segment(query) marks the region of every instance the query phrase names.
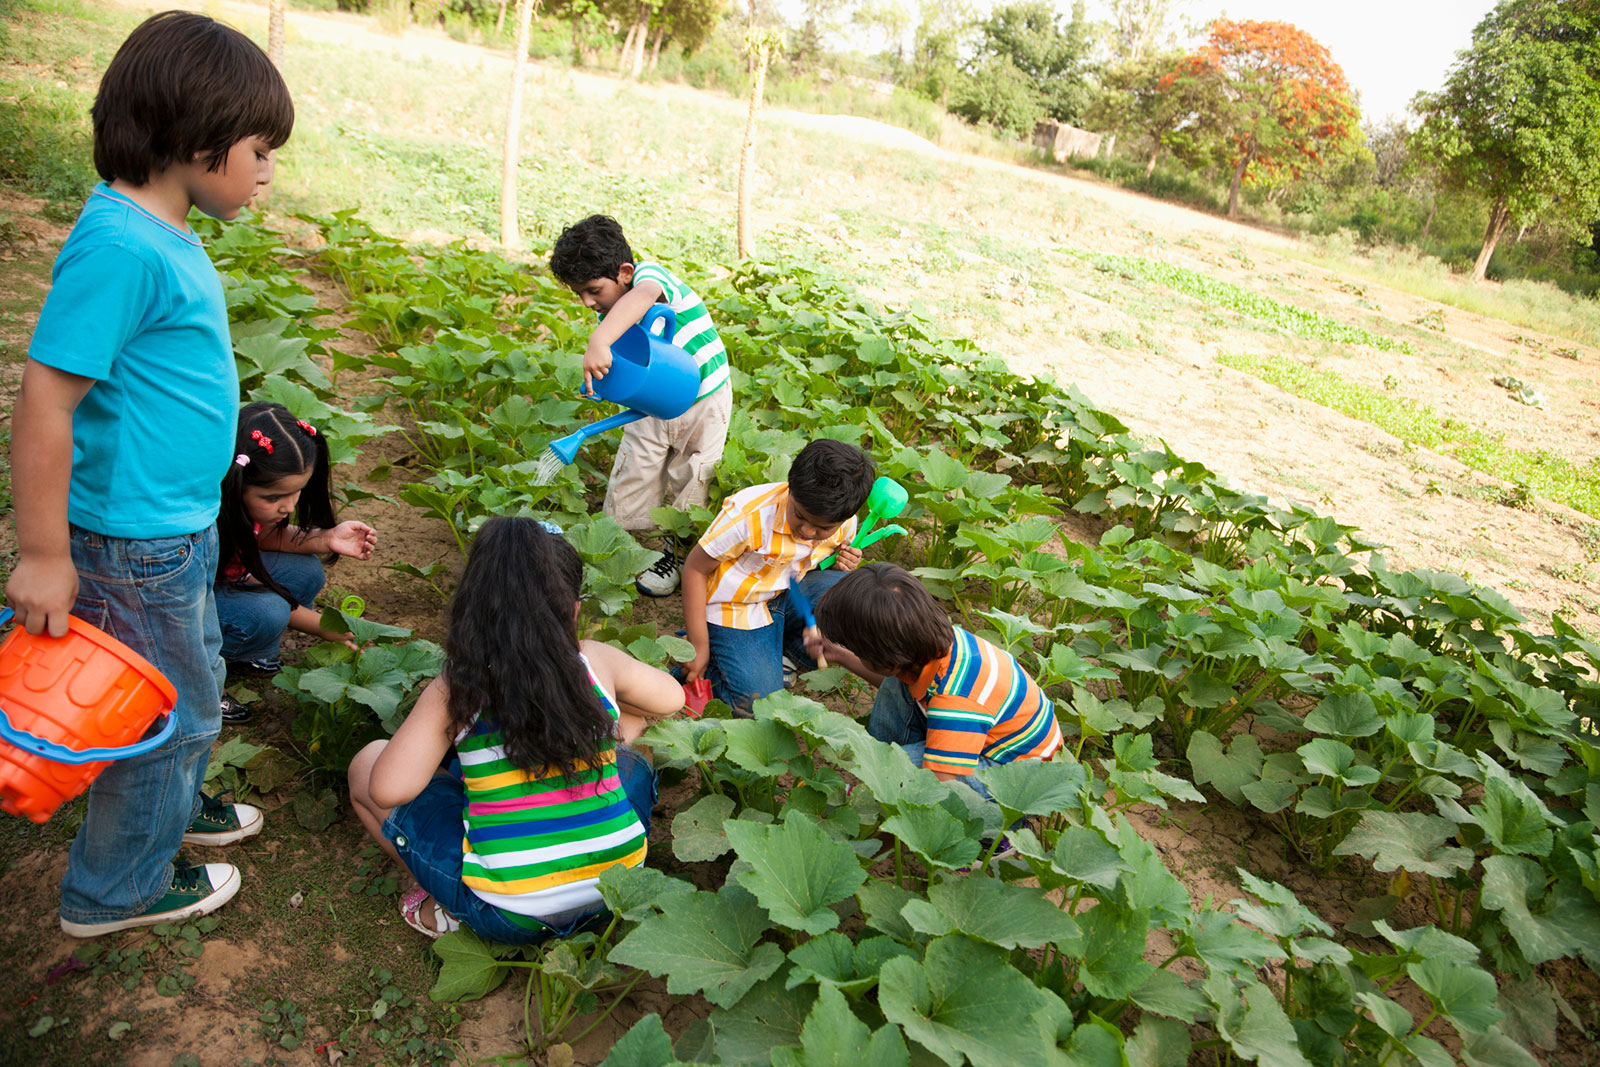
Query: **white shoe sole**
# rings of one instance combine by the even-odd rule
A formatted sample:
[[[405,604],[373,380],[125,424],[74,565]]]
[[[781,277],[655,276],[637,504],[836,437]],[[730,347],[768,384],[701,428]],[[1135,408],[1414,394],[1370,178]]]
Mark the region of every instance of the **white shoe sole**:
[[[242,878],[237,868],[229,864],[205,864],[208,875],[212,880],[213,890],[211,894],[183,908],[157,914],[146,914],[125,919],[99,923],[77,923],[61,918],[61,931],[74,938],[91,938],[125,930],[164,923],[177,922],[211,913],[231,901],[242,886]]]
[[[233,808],[240,821],[240,827],[236,830],[213,833],[186,833],[182,839],[182,843],[206,847],[219,847],[235,843],[260,833],[264,825],[264,817],[261,811],[253,806],[245,804],[233,804]]]

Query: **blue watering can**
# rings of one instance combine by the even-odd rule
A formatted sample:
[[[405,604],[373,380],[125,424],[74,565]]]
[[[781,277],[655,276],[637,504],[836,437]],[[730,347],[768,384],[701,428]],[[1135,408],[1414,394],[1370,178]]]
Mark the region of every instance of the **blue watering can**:
[[[665,339],[676,332],[676,315],[668,305],[656,304],[648,310],[639,323],[629,327],[611,346],[613,360],[609,373],[593,382],[593,396],[630,409],[598,421],[550,443],[540,463],[538,472],[540,484],[547,483],[562,466],[572,463],[583,443],[589,438],[649,416],[665,420],[680,417],[695,403],[701,384],[698,363],[689,352]],[[650,329],[659,321],[665,324],[659,335]]]

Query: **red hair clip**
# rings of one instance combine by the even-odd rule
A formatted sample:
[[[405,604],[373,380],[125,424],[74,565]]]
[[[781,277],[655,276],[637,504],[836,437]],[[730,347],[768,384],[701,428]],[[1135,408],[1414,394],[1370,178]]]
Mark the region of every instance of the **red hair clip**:
[[[271,438],[265,435],[260,430],[252,430],[251,436],[266,452],[270,454],[274,451]]]
[[[313,426],[302,420],[296,420],[298,426],[309,436],[316,436],[317,432]]]

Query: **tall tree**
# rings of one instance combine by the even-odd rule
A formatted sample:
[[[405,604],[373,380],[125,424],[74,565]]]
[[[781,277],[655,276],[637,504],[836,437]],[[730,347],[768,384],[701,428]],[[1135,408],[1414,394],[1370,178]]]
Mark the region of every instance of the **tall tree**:
[[[992,58],[1005,59],[1031,83],[1044,111],[1051,117],[1063,122],[1078,122],[1088,102],[1087,61],[1091,45],[1082,0],[1075,0],[1070,19],[1061,20],[1050,0],[1017,0],[996,8],[979,25],[981,41],[973,70],[994,69],[987,61]]]
[[[501,244],[513,251],[522,247],[518,219],[518,200],[517,189],[520,149],[520,121],[524,70],[526,66],[532,17],[539,0],[517,0],[517,29],[504,139],[500,204],[501,226]]]
[[[268,38],[267,54],[274,66],[281,68],[284,49],[286,0],[270,0],[269,5]]]
[[[1221,155],[1233,166],[1226,214],[1236,216],[1240,191],[1253,166],[1297,176],[1308,166],[1320,164],[1324,153],[1354,136],[1357,115],[1343,72],[1325,48],[1311,36],[1287,23],[1217,20],[1211,24],[1208,42],[1196,53],[1182,59],[1165,85],[1182,89],[1181,81],[1197,82],[1200,94],[1217,102],[1210,113],[1195,113],[1184,129],[1195,134],[1192,150],[1203,158]]]
[[[1498,241],[1512,218],[1524,223],[1536,217],[1576,236],[1600,216],[1600,0],[1504,0],[1475,27],[1471,47],[1460,53],[1437,94],[1419,94],[1412,107],[1424,120],[1413,140],[1413,150],[1435,163],[1446,186],[1480,195],[1490,203],[1488,224],[1472,273],[1473,281],[1483,280]]]
[[[741,151],[737,199],[737,244],[739,258],[747,258],[752,254],[754,237],[750,217],[750,203],[755,175],[755,139],[763,104],[764,84],[769,62],[782,45],[782,31],[769,28],[757,27],[746,31],[745,45],[754,60],[745,132]]]
[[[1112,80],[1111,70],[1121,68],[1120,79],[1136,76],[1142,62],[1162,41],[1166,21],[1175,0],[1109,0],[1111,19],[1109,41],[1112,58],[1101,78],[1102,89],[1109,90],[1108,81]],[[1108,158],[1114,154],[1119,130],[1114,127],[1104,127],[1110,130],[1105,149]],[[1108,107],[1117,111],[1118,102],[1108,101],[1103,95],[1098,102],[1101,113]],[[1128,100],[1122,103],[1130,108],[1134,101]],[[1149,169],[1154,167],[1154,155]],[[1180,5],[1185,0],[1176,0]]]

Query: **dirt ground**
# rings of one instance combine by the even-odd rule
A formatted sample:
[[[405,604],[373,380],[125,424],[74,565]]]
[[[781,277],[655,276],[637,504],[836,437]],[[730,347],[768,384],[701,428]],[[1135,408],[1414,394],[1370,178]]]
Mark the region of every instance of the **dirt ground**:
[[[1507,487],[1440,454],[1408,446],[1367,424],[1294,397],[1216,362],[1219,354],[1269,350],[1280,341],[1229,322],[1133,314],[1125,294],[1076,279],[1049,297],[1030,295],[1027,286],[950,297],[949,322],[1022,370],[1069,380],[1144,436],[1279,501],[1302,500],[1386,544],[1389,564],[1454,570],[1501,591],[1539,623],[1561,609],[1592,631],[1600,627],[1596,520],[1540,500],[1527,509],[1502,505]],[[1414,342],[1416,354],[1317,351],[1325,366],[1356,382],[1425,395],[1438,412],[1493,426],[1522,448],[1545,448],[1580,462],[1600,451],[1598,352],[1580,346],[1577,361],[1551,355],[1570,343],[1305,264],[1293,239],[1059,174],[953,154],[904,131],[861,119],[769,110],[766,120],[938,161],[954,191],[901,205],[906,217],[975,228],[1059,273],[1069,248],[1157,256],[1262,292],[1291,289],[1296,303]],[[268,798],[268,832],[225,857],[243,867],[248,887],[191,971],[197,983],[179,998],[157,996],[149,979],[127,992],[71,974],[59,979],[82,988],[59,1032],[89,1038],[117,1020],[132,1020],[126,1062],[140,1065],[265,1063],[367,1063],[384,1051],[328,1045],[350,1020],[325,1011],[310,1018],[298,1049],[285,1050],[255,1018],[265,996],[344,1005],[349,1016],[372,998],[362,976],[380,964],[427,986],[428,948],[399,924],[391,897],[352,895],[344,886],[363,835],[348,816],[318,836],[295,827],[290,787]],[[1237,897],[1236,863],[1286,883],[1335,924],[1350,919],[1360,901],[1386,891],[1379,878],[1318,874],[1292,859],[1268,827],[1227,806],[1176,805],[1173,812],[1135,811],[1136,821],[1199,901]],[[8,918],[0,923],[0,946],[26,964],[0,979],[0,1025],[30,1027],[51,995],[46,975],[67,962],[76,944],[55,929],[55,897],[69,833],[58,823],[35,829],[9,819],[0,843]],[[37,203],[0,191],[0,219],[14,219],[31,237],[0,253],[0,403],[8,413],[25,347],[63,230],[41,220]],[[343,562],[330,573],[330,585],[363,595],[375,616],[442,637],[442,601],[421,582],[382,568],[383,551],[372,563]],[[505,64],[505,57],[434,34],[382,35],[364,19],[294,11],[290,34],[472,65]],[[469,1063],[517,1053],[523,1030],[522,984],[515,978],[490,998],[460,1007],[448,1035],[453,1051]],[[671,997],[652,979],[575,1049],[575,1063],[597,1064],[620,1033],[647,1012],[659,1012],[676,1035],[709,1009],[698,997]],[[410,562],[460,564],[453,541],[442,525],[407,509],[369,500],[355,510]],[[763,210],[763,227],[829,226],[862,192],[848,181]],[[365,481],[378,462],[404,460],[404,443],[392,435],[370,445],[350,479],[374,492],[392,492],[394,483]],[[653,834],[652,863],[683,874],[666,846],[671,816],[691,791],[665,792]],[[932,297],[908,270],[873,277],[872,291],[891,303]],[[1535,383],[1552,401],[1545,412],[1516,405],[1488,377],[1508,373]],[[739,116],[743,104],[672,85],[629,89]],[[1066,206],[1046,219],[1030,201],[984,209],[999,188],[1034,190]],[[271,697],[248,735],[262,741],[283,736],[292,711]],[[619,91],[616,79],[579,72],[540,75],[598,96]],[[66,1041],[25,1046],[37,1063],[76,1062]],[[1549,1063],[1584,1063],[1574,1029],[1564,1025],[1562,1048],[1544,1057]],[[207,11],[259,20],[262,7],[210,0]],[[342,298],[331,282],[312,281],[324,306],[336,308]],[[13,545],[8,522],[0,533],[0,570],[9,568]],[[974,299],[1002,304],[999,320],[976,313]],[[1424,903],[1414,894],[1401,907],[1420,922]],[[1593,975],[1581,977],[1575,993],[1594,1000]],[[998,275],[1014,269],[988,260],[971,268]],[[643,616],[668,622],[669,608],[647,605]],[[1445,328],[1425,331],[1412,325],[1427,314]],[[337,344],[357,352],[364,339],[349,333]],[[303,890],[307,907],[293,910],[286,901]],[[1132,346],[1105,342],[1112,334],[1136,339]]]

